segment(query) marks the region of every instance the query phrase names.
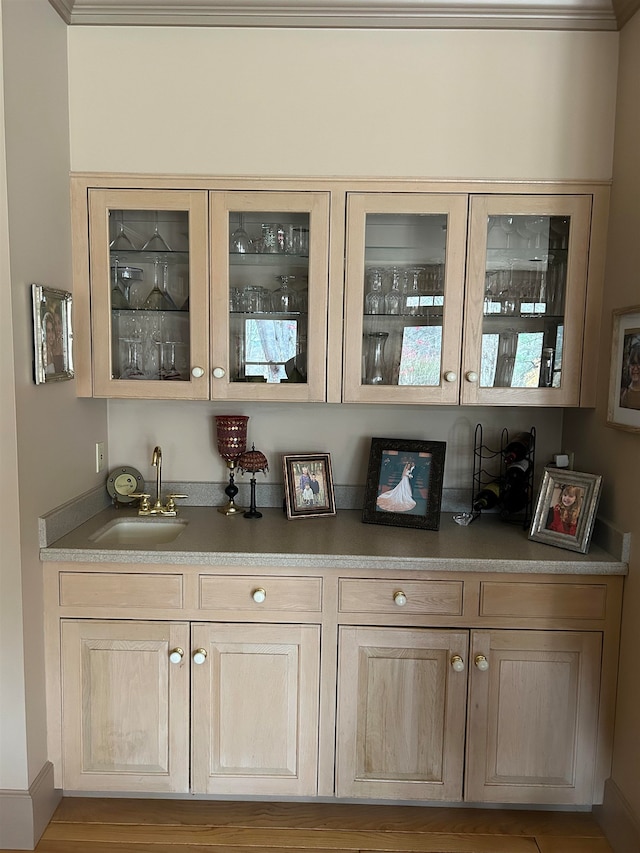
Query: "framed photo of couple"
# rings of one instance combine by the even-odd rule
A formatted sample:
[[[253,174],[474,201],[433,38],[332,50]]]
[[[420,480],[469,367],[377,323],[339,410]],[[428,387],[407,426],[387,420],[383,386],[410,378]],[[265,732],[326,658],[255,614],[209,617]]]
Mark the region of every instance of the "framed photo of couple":
[[[365,502],[362,522],[434,530],[439,529],[446,442],[424,440],[372,438],[365,492]]]
[[[540,487],[529,535],[530,539],[581,553],[587,553],[593,531],[600,494],[602,476],[574,471],[568,469],[546,468]]]
[[[309,454],[283,455],[285,498],[285,507],[288,519],[305,518],[323,516],[335,516],[336,512],[330,453],[313,453]]]

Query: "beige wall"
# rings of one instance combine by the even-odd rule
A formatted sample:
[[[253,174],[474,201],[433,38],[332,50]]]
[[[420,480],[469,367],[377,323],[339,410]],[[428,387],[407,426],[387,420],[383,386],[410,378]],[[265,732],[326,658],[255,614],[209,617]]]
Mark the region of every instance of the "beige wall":
[[[640,435],[605,427],[608,387],[607,366],[610,360],[611,335],[608,329],[601,346],[601,362],[606,368],[600,372],[597,410],[593,412],[568,412],[565,419],[565,436],[576,449],[576,467],[600,472],[604,475],[601,515],[614,521],[620,529],[632,532],[632,549],[629,573],[625,589],[619,689],[616,723],[613,779],[634,812],[640,826],[640,682],[638,678],[637,655],[640,644],[640,514],[638,496],[640,477]],[[613,309],[640,305],[639,263],[637,247],[640,230],[640,171],[638,167],[638,153],[640,149],[640,14],[636,14],[621,33],[620,61],[613,186],[606,277],[604,316],[608,319]]]
[[[617,34],[580,32],[316,30],[73,27],[69,34],[71,160],[72,170],[221,174],[407,176],[469,178],[610,179],[617,57]]]
[[[0,560],[0,791],[25,791],[33,782],[47,759],[44,705],[42,575],[38,551],[38,515],[95,485],[101,479],[93,473],[93,441],[106,436],[106,405],[102,402],[76,399],[74,381],[35,386],[32,376],[33,351],[30,284],[36,282],[65,290],[70,288],[69,154],[66,27],[45,0],[1,0],[3,119],[0,147],[5,148],[0,185],[0,356],[2,360],[0,420],[0,475],[3,485]],[[9,846],[1,842],[12,815],[3,811],[0,823],[0,847]]]

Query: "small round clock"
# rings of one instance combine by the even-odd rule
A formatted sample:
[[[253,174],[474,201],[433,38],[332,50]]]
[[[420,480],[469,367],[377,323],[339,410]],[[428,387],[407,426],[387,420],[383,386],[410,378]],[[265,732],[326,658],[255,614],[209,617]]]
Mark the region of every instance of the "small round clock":
[[[130,503],[138,499],[131,494],[138,493],[144,489],[144,481],[142,475],[135,468],[129,467],[121,467],[111,471],[107,479],[107,490],[112,499],[117,503],[124,504]]]

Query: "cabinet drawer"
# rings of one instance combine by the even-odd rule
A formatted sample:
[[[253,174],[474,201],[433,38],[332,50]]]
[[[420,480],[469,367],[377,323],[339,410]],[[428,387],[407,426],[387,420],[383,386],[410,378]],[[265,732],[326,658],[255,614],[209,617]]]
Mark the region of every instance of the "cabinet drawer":
[[[322,608],[322,580],[318,578],[290,578],[257,576],[228,576],[200,575],[199,592],[199,605],[201,609],[222,611],[259,610],[298,612],[305,611],[320,612]]]
[[[409,613],[427,615],[461,615],[463,600],[463,581],[417,581],[368,579],[370,580],[341,579],[339,587],[339,612],[364,613]]]
[[[59,606],[80,607],[115,607],[179,609],[183,607],[183,576],[179,574],[134,574],[112,573],[62,573],[59,579]]]
[[[607,585],[570,583],[498,582],[482,582],[480,594],[480,615],[494,617],[513,617],[583,619],[605,619]]]

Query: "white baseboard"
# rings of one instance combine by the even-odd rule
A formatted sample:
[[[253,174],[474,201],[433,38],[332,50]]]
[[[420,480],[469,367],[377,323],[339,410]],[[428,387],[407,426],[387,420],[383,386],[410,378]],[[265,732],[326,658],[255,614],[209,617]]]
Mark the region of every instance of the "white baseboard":
[[[28,790],[0,790],[0,849],[27,850],[34,850],[62,797],[62,793],[54,787],[53,765],[47,761],[44,766]]]
[[[640,823],[637,817],[613,780],[610,778],[605,782],[604,797],[602,805],[594,806],[593,814],[605,833],[608,841],[615,853],[637,853],[640,849]]]

